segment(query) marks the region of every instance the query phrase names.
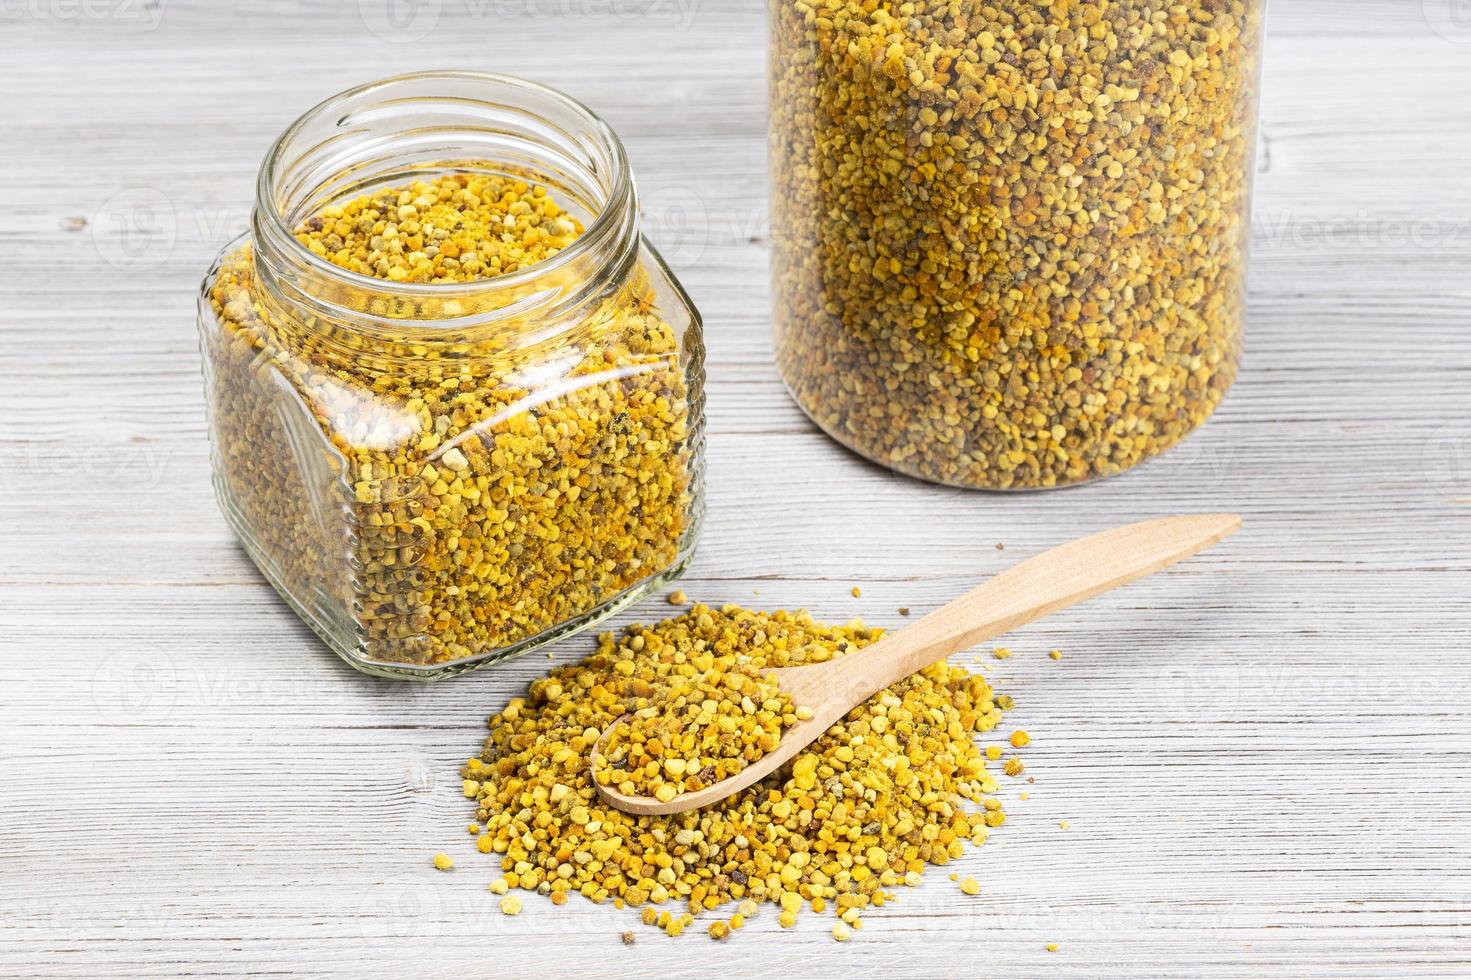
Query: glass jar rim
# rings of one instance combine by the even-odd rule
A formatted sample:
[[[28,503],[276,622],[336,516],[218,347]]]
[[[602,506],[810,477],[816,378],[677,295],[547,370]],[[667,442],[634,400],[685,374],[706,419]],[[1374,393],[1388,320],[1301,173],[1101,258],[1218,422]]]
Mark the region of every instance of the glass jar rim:
[[[253,224],[256,239],[282,246],[315,274],[360,289],[403,297],[440,298],[448,292],[469,293],[513,290],[528,285],[584,258],[617,232],[616,227],[630,211],[636,215],[636,194],[625,148],[614,130],[586,104],[551,86],[508,74],[462,70],[428,70],[385,77],[338,92],[303,112],[273,142],[258,171]],[[308,248],[297,239],[280,208],[273,205],[277,178],[287,161],[287,150],[306,127],[373,92],[425,81],[471,82],[529,93],[572,115],[600,142],[610,161],[608,195],[582,234],[556,255],[504,275],[453,283],[409,283],[373,277],[339,266]]]

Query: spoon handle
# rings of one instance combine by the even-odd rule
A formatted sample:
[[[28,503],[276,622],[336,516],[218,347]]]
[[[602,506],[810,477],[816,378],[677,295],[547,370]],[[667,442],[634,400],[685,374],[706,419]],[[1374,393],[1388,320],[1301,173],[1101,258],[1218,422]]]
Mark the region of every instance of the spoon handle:
[[[964,649],[1086,599],[1151,574],[1200,551],[1240,529],[1239,515],[1208,514],[1167,517],[1111,529],[1059,546],[1007,569],[973,590],[930,613],[907,628],[842,659],[845,688],[855,704],[919,670]]]

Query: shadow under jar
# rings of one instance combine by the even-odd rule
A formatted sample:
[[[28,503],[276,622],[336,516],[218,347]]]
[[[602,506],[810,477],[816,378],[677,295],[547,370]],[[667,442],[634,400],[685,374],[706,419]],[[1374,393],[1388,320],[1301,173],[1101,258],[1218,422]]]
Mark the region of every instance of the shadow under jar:
[[[770,0],[771,128],[774,328],[780,371],[798,403],[830,436],[876,462],[923,479],[979,489],[1032,489],[1073,484],[1117,473],[1173,445],[1210,416],[1235,378],[1241,350],[1263,3],[1258,0],[1088,0],[912,0]]]
[[[343,659],[368,673],[429,681],[514,655],[593,624],[681,573],[694,548],[702,510],[703,348],[699,315],[666,266],[640,234],[635,194],[622,146],[609,128],[581,104],[547,88],[502,76],[441,72],[392,78],[343,93],[311,110],[283,134],[262,164],[250,234],[226,246],[204,281],[199,308],[216,491],[227,519],[271,584]],[[509,202],[501,235],[477,226],[486,253],[511,256],[494,276],[419,282],[404,270],[455,254],[446,267],[476,268],[445,233],[488,183]],[[343,265],[335,248],[354,233],[375,243],[364,273]],[[432,217],[411,214],[415,181],[445,187]],[[576,238],[518,267],[521,237],[544,243],[575,228]]]

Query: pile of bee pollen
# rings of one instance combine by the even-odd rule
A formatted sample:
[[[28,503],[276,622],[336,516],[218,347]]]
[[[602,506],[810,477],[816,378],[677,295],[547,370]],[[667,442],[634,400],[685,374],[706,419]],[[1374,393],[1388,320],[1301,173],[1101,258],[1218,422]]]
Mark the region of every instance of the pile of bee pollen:
[[[696,811],[666,816],[633,816],[601,803],[587,763],[590,751],[607,725],[636,709],[663,676],[703,658],[734,658],[758,671],[838,659],[878,639],[883,631],[856,623],[835,627],[816,623],[805,614],[696,606],[682,616],[601,636],[595,653],[578,663],[556,668],[491,718],[483,752],[462,769],[465,795],[475,800],[478,849],[498,857],[502,874],[489,885],[499,895],[518,888],[547,895],[559,905],[573,892],[595,902],[643,909],[644,922],[678,935],[701,913],[721,913],[709,935],[722,939],[768,902],[778,905],[780,924],[791,927],[804,906],[838,915],[834,936],[860,926],[863,909],[885,905],[899,887],[918,885],[928,865],[947,865],[1005,821],[994,778],[973,736],[996,728],[1010,699],[996,696],[983,677],[946,663],[937,664],[871,697],[771,777],[722,802]]]

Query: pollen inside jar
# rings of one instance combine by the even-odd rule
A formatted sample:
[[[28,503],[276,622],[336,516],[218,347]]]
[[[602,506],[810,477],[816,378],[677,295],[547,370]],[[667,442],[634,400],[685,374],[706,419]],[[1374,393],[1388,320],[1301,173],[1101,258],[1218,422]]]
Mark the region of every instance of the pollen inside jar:
[[[554,256],[584,232],[583,223],[566,215],[544,186],[493,174],[450,174],[400,187],[391,187],[327,207],[296,230],[299,242],[338,266],[357,273],[398,282],[470,282],[508,274]]]
[[[264,268],[259,242],[228,250],[206,285],[202,315],[218,491],[228,518],[270,581],[341,656],[369,672],[428,678],[521,650],[599,619],[678,572],[689,555],[699,511],[699,324],[656,256],[635,245],[632,260],[604,270],[592,289],[553,262],[588,230],[534,174],[486,170],[436,172],[336,199],[292,225],[299,277]],[[309,295],[292,289],[311,275],[312,256],[350,274]],[[544,298],[578,290],[579,302],[549,315]],[[508,277],[527,285],[488,301],[486,290]]]
[[[1253,160],[1262,0],[1053,0],[770,0],[774,319],[779,366],[797,401],[825,431],[865,456],[904,473],[949,484],[994,489],[1040,488],[1075,483],[1119,472],[1176,443],[1211,414],[1234,379],[1241,347],[1250,182]]]

